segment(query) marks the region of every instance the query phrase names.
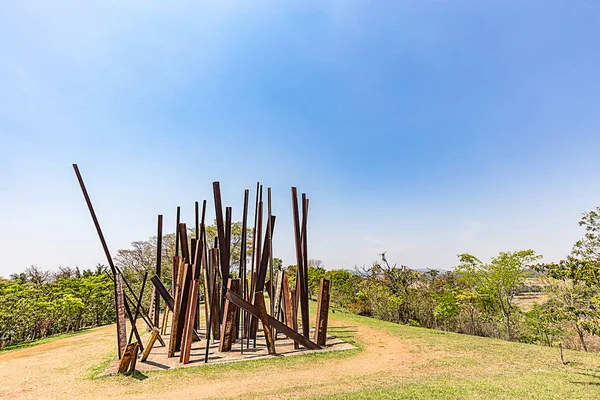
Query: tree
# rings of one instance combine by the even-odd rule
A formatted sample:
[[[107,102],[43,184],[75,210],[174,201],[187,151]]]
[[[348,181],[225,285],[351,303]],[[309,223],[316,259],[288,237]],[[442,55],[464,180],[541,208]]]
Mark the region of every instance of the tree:
[[[508,340],[512,340],[512,330],[511,323],[515,310],[514,299],[524,284],[525,276],[525,270],[534,264],[541,256],[536,254],[533,250],[522,250],[514,252],[502,252],[497,256],[492,258],[490,263],[486,264],[470,254],[463,254],[459,255],[462,269],[472,275],[474,279],[481,280],[478,284],[480,292],[491,294],[492,298],[500,311],[504,324],[506,336]]]

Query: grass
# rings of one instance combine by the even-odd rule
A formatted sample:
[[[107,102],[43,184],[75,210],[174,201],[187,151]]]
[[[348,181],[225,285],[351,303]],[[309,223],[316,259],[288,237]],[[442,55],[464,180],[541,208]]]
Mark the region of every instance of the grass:
[[[95,328],[87,328],[77,331],[63,334],[59,334],[50,336],[36,340],[22,343],[12,344],[0,349],[0,354],[6,353],[8,352],[26,348],[47,343],[66,338],[86,333]]]
[[[313,397],[317,399],[412,399],[416,398],[439,399],[593,399],[600,398],[600,355],[565,350],[565,357],[569,364],[565,366],[560,363],[558,349],[426,329],[395,324],[344,313],[341,317],[344,321],[386,331],[403,340],[410,340],[416,347],[415,353],[426,355],[428,360],[412,367],[410,374],[381,381],[378,388],[323,397]]]
[[[223,364],[212,364],[162,371],[138,373],[132,377],[120,376],[97,377],[115,356],[111,355],[90,370],[89,377],[103,387],[119,387],[125,390],[124,394],[159,393],[175,385],[182,387],[197,385],[199,381],[222,380],[226,377],[233,382],[246,379],[259,371],[275,378],[283,371],[293,375],[297,371],[319,371],[325,369],[331,370],[359,355],[361,360],[376,362],[365,333],[358,334],[348,327],[359,327],[364,332],[373,332],[364,327],[384,332],[380,345],[397,342],[406,345],[406,351],[417,360],[401,368],[346,376],[340,374],[339,379],[316,382],[299,380],[291,386],[268,389],[248,389],[247,399],[270,397],[281,398],[293,394],[299,397],[318,399],[559,399],[600,399],[600,355],[564,350],[568,365],[561,365],[558,349],[395,324],[338,311],[330,314],[330,326],[329,333],[357,346],[357,350],[303,354],[292,357],[278,357]]]

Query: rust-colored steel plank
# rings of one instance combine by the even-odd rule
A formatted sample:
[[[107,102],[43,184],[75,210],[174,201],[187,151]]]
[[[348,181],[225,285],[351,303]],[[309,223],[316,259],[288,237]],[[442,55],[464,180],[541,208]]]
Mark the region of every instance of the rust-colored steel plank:
[[[219,347],[219,352],[226,352],[231,351],[232,345],[235,339],[235,318],[238,307],[228,300],[226,300],[224,304],[224,314]],[[241,294],[240,279],[232,279],[230,278],[226,289],[239,295]]]
[[[175,256],[179,256],[180,237],[179,235],[180,215],[180,206],[177,206],[176,217],[176,227],[175,231],[176,235],[176,243]]]
[[[156,341],[160,334],[160,330],[158,328],[154,328],[151,333],[151,334],[150,338],[142,355],[141,361],[144,362],[146,361]]]
[[[276,283],[275,288],[275,293],[272,301],[273,301],[274,305],[273,309],[272,316],[278,319],[280,315],[281,309],[282,292],[283,288],[282,289],[283,283],[283,271],[278,270],[275,276]]]
[[[207,331],[204,363],[208,362],[209,351],[211,340],[211,331],[215,332],[212,336],[218,336],[219,325],[218,320],[219,313],[218,306],[218,287],[217,271],[218,269],[218,249],[214,248],[211,251],[211,268],[213,268],[213,274],[214,278],[211,283],[212,287],[210,291],[211,292],[211,296],[210,300],[211,306],[209,318],[207,324]],[[214,338],[218,340],[218,337]]]
[[[172,279],[170,291],[172,296],[174,297],[178,285],[179,267],[181,260],[179,256],[173,256],[172,259]],[[172,307],[171,310],[172,312]]]
[[[288,279],[287,274],[283,273],[282,295],[283,299],[283,306],[285,314],[285,321],[288,327],[294,328],[292,321],[292,303],[290,295],[289,283]]]
[[[189,264],[191,263],[190,258],[190,254],[188,245],[187,228],[185,223],[180,223],[178,228],[179,232],[182,258],[184,259],[184,262]]]
[[[118,366],[117,373],[132,372],[135,368],[138,351],[138,342],[127,345],[121,358]]]
[[[256,236],[258,215],[259,199],[259,194],[260,182],[257,182],[256,191],[254,223],[252,230],[251,266],[250,275],[250,281],[249,290],[247,291],[245,299],[250,302],[253,297],[252,294],[253,293],[254,281],[255,259],[256,255]],[[244,328],[247,340],[246,346],[249,348],[249,344],[251,333],[251,328],[252,316],[248,313],[248,319]]]
[[[205,318],[207,326],[207,334],[208,332],[208,325],[209,321],[210,309],[212,303],[211,299],[211,295],[212,291],[211,292],[210,288],[209,268],[204,264],[202,269],[203,277],[204,302]]]
[[[197,201],[195,201],[195,237],[198,241],[199,237],[199,202]]]
[[[185,264],[182,284],[181,289],[180,302],[180,306],[178,316],[177,332],[175,338],[176,338],[175,351],[180,351],[183,336],[183,332],[185,327],[186,313],[188,309],[188,304],[190,301],[189,294],[190,296],[190,289],[192,281],[192,265],[188,264]]]
[[[274,282],[275,282],[273,270],[272,234],[273,230],[271,226],[272,208],[271,193],[271,189],[269,186],[267,189],[267,204],[268,212],[267,223],[269,224],[268,228],[269,236],[268,234],[269,248],[269,279],[270,283],[267,287],[270,301],[270,309],[271,315],[276,317],[275,310]],[[271,331],[272,336],[274,331]]]
[[[117,313],[117,327],[118,331],[117,333],[119,349],[119,358],[123,358],[122,357],[127,346],[126,324],[125,321],[125,305],[124,294],[122,284],[121,275],[116,273],[115,278],[116,295]]]
[[[321,277],[318,299],[316,324],[314,334],[314,341],[320,346],[325,346],[327,337],[328,314],[330,298],[330,281]]]
[[[296,332],[298,332],[298,300],[297,289],[294,289],[290,291],[291,301],[291,311],[292,317],[291,321],[292,325],[292,329]],[[294,348],[297,349],[299,344],[295,342],[294,344]]]
[[[276,329],[284,334],[289,338],[293,340],[308,349],[316,350],[321,348],[317,344],[290,328],[271,316],[267,315],[268,322]],[[239,307],[244,309],[259,319],[259,312],[258,308],[236,295],[229,292],[226,297]]]
[[[178,270],[179,272],[176,281],[173,312],[169,345],[167,355],[169,357],[173,357],[176,350],[176,340],[178,328],[180,310],[181,308],[181,300],[180,302],[182,287],[182,283],[183,275],[186,269],[185,268],[184,260],[182,258]]]
[[[266,342],[267,343],[268,353],[272,355],[276,354],[275,344],[271,332],[271,326],[269,322],[268,315],[264,299],[263,291],[256,291],[254,304],[258,311],[258,317],[261,321]]]
[[[193,279],[190,286],[189,300],[186,314],[185,327],[183,334],[180,357],[180,361],[184,364],[189,363],[192,344],[195,317],[198,297],[199,281],[198,279]]]
[[[230,256],[231,234],[232,212],[232,207],[226,207],[225,224],[225,238],[224,243],[225,247],[225,251],[221,253],[221,257],[225,257],[225,260],[221,259],[221,281],[222,279],[221,288],[221,310],[220,321],[223,325],[224,313],[224,307],[225,299],[224,295],[227,290],[228,279],[230,275]]]
[[[296,249],[297,269],[298,273],[297,282],[297,296],[299,297],[304,336],[308,338],[309,332],[309,327],[308,314],[305,312],[304,299],[306,299],[306,305],[308,307],[308,299],[307,294],[303,292],[305,287],[303,283],[305,278],[304,273],[304,263],[301,238],[300,221],[298,207],[298,195],[296,187],[292,187],[292,206],[293,216],[294,232]],[[306,311],[308,311],[307,307],[306,307]]]
[[[302,283],[303,287],[302,288],[300,300],[301,304],[301,316],[303,332],[304,336],[308,337],[310,328],[309,323],[310,318],[309,314],[308,283],[308,266],[307,243],[307,232],[308,210],[308,200],[303,192],[302,197],[302,223],[301,232],[302,254],[302,266],[303,270]]]
[[[207,201],[203,199],[200,226],[200,235],[199,240],[203,240],[203,244],[201,249],[202,253],[200,259],[200,268],[197,272],[197,279],[203,281],[203,276],[205,269],[205,265],[207,257],[206,254],[207,247],[206,238],[205,225],[206,209]],[[198,301],[196,321],[195,329],[198,330],[200,329],[201,316],[200,297],[200,292],[198,296]]]
[[[270,222],[267,227],[267,230],[265,234],[265,239],[263,247],[262,257],[258,271],[257,280],[255,288],[255,293],[259,291],[264,291],[268,266],[269,259],[270,247],[271,242],[267,239],[272,235],[272,232],[275,227],[276,216],[270,216]]]
[[[226,244],[226,235],[223,214],[223,210],[221,197],[220,184],[219,182],[213,182],[213,189],[217,227],[218,237],[221,275],[223,280],[222,285],[222,292],[226,292],[226,281],[229,274],[228,257],[227,253],[228,247]],[[223,294],[220,299],[221,305],[220,311],[224,302]],[[219,322],[222,322],[222,313],[219,316]]]
[[[159,277],[155,275],[150,279],[159,295],[162,297],[165,302],[167,306],[168,310],[173,311],[174,303],[174,299],[162,283]]]
[[[211,318],[213,337],[214,340],[220,340],[220,320],[219,322],[220,314],[220,303],[219,272],[219,260],[218,262],[219,252],[217,247],[212,249],[213,280],[212,284],[213,290],[211,305]]]
[[[242,224],[242,239],[240,253],[240,273],[242,285],[242,297],[245,299],[247,295],[246,265],[247,263],[246,257],[247,255],[247,223],[248,211],[249,191],[247,188],[244,193],[243,211]],[[245,332],[245,323],[247,320],[247,314],[245,311],[241,313],[241,320],[242,332]],[[243,346],[243,340],[239,341],[241,342],[240,350],[243,355],[244,344]],[[246,336],[243,333],[239,335],[242,339]]]

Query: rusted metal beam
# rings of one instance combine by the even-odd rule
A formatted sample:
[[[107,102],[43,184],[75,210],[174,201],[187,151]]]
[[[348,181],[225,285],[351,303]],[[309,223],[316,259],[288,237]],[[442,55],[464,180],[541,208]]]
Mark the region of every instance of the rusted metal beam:
[[[117,272],[98,220],[92,204],[82,177],[77,164],[72,164],[81,189],[100,240],[108,263],[113,275],[116,276]],[[122,329],[120,325],[121,321],[117,317],[118,347],[118,354],[120,359],[123,353],[123,349],[126,344],[125,342],[121,342],[121,337],[120,333]],[[117,295],[116,278],[114,281],[113,287],[115,298],[115,313],[118,317],[119,311],[119,304],[117,304]]]
[[[232,344],[235,340],[236,320],[236,314],[238,307],[234,305],[230,300],[226,300],[224,304],[224,314],[219,347],[219,352],[227,352],[231,350]],[[228,281],[227,290],[241,296],[241,280],[230,278]]]
[[[247,290],[246,269],[247,259],[246,261],[247,251],[247,221],[248,211],[249,191],[247,188],[244,193],[244,195],[242,225],[242,237],[240,253],[240,272],[242,291],[242,298],[247,298]],[[246,332],[245,327],[247,319],[247,314],[244,310],[241,314],[241,320],[242,332]],[[243,355],[244,346],[243,342],[244,334],[241,334],[241,343],[240,350]]]
[[[258,311],[258,317],[261,321],[265,338],[267,345],[268,353],[272,355],[276,355],[275,343],[272,334],[271,326],[269,322],[268,315],[264,299],[264,295],[262,291],[256,291],[255,294],[255,299],[254,303]]]
[[[118,365],[117,372],[118,374],[126,373],[130,373],[135,371],[136,362],[137,358],[139,344],[136,342],[126,346],[126,347]]]
[[[180,206],[177,206],[176,217],[176,227],[175,231],[176,235],[176,243],[175,256],[179,257],[179,249],[180,239],[179,234],[180,214]]]
[[[141,306],[141,301],[143,297],[144,292],[148,274],[149,273],[145,272],[143,277],[141,289],[139,299],[137,304],[136,305],[132,324],[136,326],[137,319],[139,315]],[[132,343],[131,342],[133,335],[134,330],[133,329],[130,333],[129,340],[128,338],[128,343]]]
[[[285,321],[288,327],[294,329],[294,326],[292,322],[292,302],[290,294],[289,284],[287,274],[283,273],[282,295],[283,299],[283,306],[285,314]]]
[[[119,350],[119,358],[121,359],[124,353],[127,343],[126,327],[125,318],[125,302],[121,276],[120,274],[116,274],[115,277],[116,299],[117,309],[116,320],[117,318],[117,334]]]
[[[218,249],[214,248],[211,251],[211,268],[213,268],[215,272],[213,272],[214,278],[212,282],[211,295],[211,306],[209,318],[207,324],[207,333],[206,340],[205,355],[204,362],[207,363],[209,354],[211,339],[211,331],[218,333],[219,324],[218,321],[219,314],[218,307],[217,302],[218,304],[218,281],[216,272],[218,269],[217,263],[218,255]],[[212,334],[215,336],[215,333]]]
[[[270,248],[271,243],[268,239],[272,234],[275,227],[276,216],[270,216],[270,222],[267,227],[267,230],[265,234],[265,239],[263,247],[262,257],[258,271],[257,279],[255,289],[255,293],[259,291],[263,291],[265,286],[266,276],[268,267]]]
[[[310,328],[309,323],[310,318],[309,314],[308,283],[308,265],[307,242],[307,231],[308,209],[308,200],[303,192],[302,197],[302,223],[301,232],[302,254],[302,263],[303,273],[301,283],[303,285],[300,298],[301,306],[301,316],[303,332],[304,336],[308,337]]]
[[[330,281],[321,277],[320,283],[319,296],[318,294],[317,313],[314,335],[314,342],[321,346],[325,346],[327,337],[328,314],[330,298]]]
[[[219,274],[219,252],[218,248],[213,248],[212,251],[213,280],[212,284],[213,292],[211,304],[211,318],[213,337],[214,340],[220,340],[220,322],[219,320],[221,311],[220,310],[220,297]]]
[[[174,307],[174,299],[162,283],[159,277],[155,275],[150,279],[159,295],[162,297],[166,304],[168,309],[172,312]],[[176,277],[172,278],[176,280]]]
[[[177,348],[177,338],[179,319],[179,315],[181,311],[181,300],[182,284],[183,276],[186,270],[183,257],[180,262],[179,273],[176,279],[177,284],[175,290],[174,300],[173,315],[172,319],[169,345],[167,355],[167,356],[172,358]]]
[[[309,335],[308,297],[306,292],[305,294],[305,289],[304,280],[306,279],[304,265],[302,241],[300,225],[300,220],[298,208],[298,195],[296,187],[292,187],[292,204],[293,218],[297,265],[298,276],[297,281],[297,291],[296,295],[299,298],[302,323],[303,327],[303,335],[307,338]]]
[[[185,364],[189,363],[191,351],[194,327],[194,322],[196,314],[196,310],[198,297],[199,281],[198,279],[193,279],[190,284],[189,291],[189,299],[186,311],[186,316],[184,322],[185,326],[183,331],[180,357],[179,361]],[[193,270],[200,268],[199,264],[192,266]],[[194,271],[192,275],[195,275]]]
[[[271,193],[271,189],[269,186],[267,189],[267,200],[268,218],[267,216],[268,229],[267,229],[269,233],[267,239],[269,242],[268,264],[269,266],[269,279],[270,283],[267,287],[270,301],[270,311],[271,315],[277,317],[275,313],[275,305],[274,284],[275,280],[273,270],[273,259],[272,242],[273,230],[271,225],[272,209]],[[271,331],[271,335],[275,335],[272,329]]]
[[[309,339],[291,329],[276,319],[269,315],[267,315],[267,319],[270,325],[287,336],[289,338],[293,340],[308,349],[316,350],[321,348]],[[225,298],[227,298],[239,307],[244,309],[257,318],[259,318],[259,312],[258,308],[233,293],[227,293]]]
[[[154,328],[151,333],[151,335],[149,340],[144,351],[143,352],[141,359],[142,363],[146,361],[155,343],[155,342],[160,335],[160,331],[158,328]]]

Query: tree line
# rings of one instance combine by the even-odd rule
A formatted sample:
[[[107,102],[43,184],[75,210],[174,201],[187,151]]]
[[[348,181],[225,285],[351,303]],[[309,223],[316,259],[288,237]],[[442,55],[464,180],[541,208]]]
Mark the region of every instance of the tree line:
[[[455,268],[450,271],[416,271],[404,265],[390,265],[384,257],[367,267],[356,267],[352,270],[340,269],[326,270],[320,260],[309,260],[309,296],[316,298],[321,278],[331,279],[331,300],[333,307],[392,322],[488,337],[590,351],[595,349],[596,336],[600,334],[600,207],[583,215],[579,223],[585,230],[583,238],[575,243],[572,251],[565,259],[555,263],[540,264],[541,255],[529,249],[503,252],[485,262],[470,254],[459,254]],[[33,267],[0,282],[0,344],[16,343],[46,336],[114,322],[114,297],[111,280],[100,264],[94,271],[62,267],[55,274]],[[152,277],[156,261],[156,236],[148,240],[133,242],[130,248],[117,251],[115,261],[136,291],[140,289],[142,275],[146,272]],[[175,251],[175,235],[163,235],[162,279],[168,288],[171,283],[171,257]],[[234,223],[232,229],[232,272],[239,263],[242,232],[240,223]],[[274,258],[274,266],[285,270],[294,286],[296,265],[283,266],[280,259]],[[524,308],[519,301],[525,293],[538,300]],[[250,257],[252,247],[252,233],[247,230],[247,253]],[[206,228],[211,241],[216,235],[216,227],[212,225]],[[150,302],[150,290],[146,290],[143,301],[147,310]]]
[[[540,264],[541,256],[531,249],[503,252],[485,262],[470,254],[459,254],[456,267],[450,271],[427,270],[421,273],[406,266],[389,265],[384,258],[368,267],[355,267],[354,271],[340,270],[326,270],[320,266],[308,268],[312,293],[318,290],[318,280],[323,277],[332,280],[331,302],[336,306],[358,314],[393,322],[468,334],[559,347],[566,347],[586,351],[599,347],[597,337],[600,333],[600,207],[584,214],[579,223],[585,230],[584,237],[575,243],[571,252],[565,259],[555,263]],[[536,298],[526,307],[520,306],[518,300],[525,295]]]
[[[66,333],[114,322],[115,316],[113,284],[106,272],[106,267],[99,265],[93,270],[89,269],[81,271],[77,268],[61,267],[58,272],[44,271],[34,266],[29,267],[22,273],[10,275],[10,279],[0,279],[0,347],[34,340],[61,333]]]

